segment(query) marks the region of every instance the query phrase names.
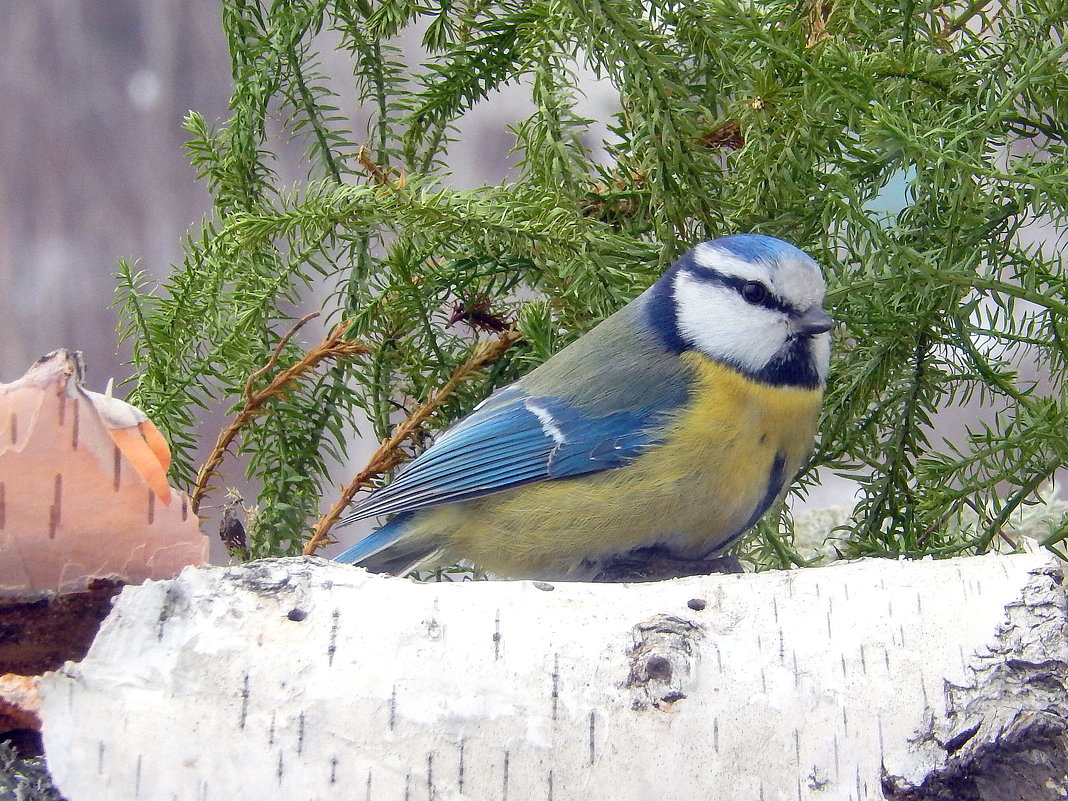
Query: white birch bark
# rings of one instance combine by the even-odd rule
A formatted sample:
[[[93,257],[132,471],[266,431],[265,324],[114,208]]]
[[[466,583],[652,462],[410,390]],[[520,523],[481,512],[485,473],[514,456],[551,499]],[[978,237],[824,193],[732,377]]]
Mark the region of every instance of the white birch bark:
[[[445,799],[782,800],[964,798],[967,788],[979,788],[977,798],[1062,798],[1065,789],[1066,613],[1059,565],[1043,553],[923,562],[870,560],[791,572],[710,576],[634,585],[519,582],[416,584],[314,559],[271,560],[233,568],[185,569],[179,578],[125,589],[87,657],[42,681],[44,736],[50,768],[68,801],[263,799]]]

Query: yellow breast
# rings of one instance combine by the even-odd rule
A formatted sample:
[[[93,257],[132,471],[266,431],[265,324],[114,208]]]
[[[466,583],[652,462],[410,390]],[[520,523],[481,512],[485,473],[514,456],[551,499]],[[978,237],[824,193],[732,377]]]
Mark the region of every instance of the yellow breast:
[[[684,355],[695,371],[698,381],[693,403],[679,417],[665,444],[642,458],[659,461],[658,469],[677,474],[677,486],[691,497],[703,498],[705,522],[692,521],[692,527],[678,533],[677,544],[697,554],[709,544],[720,547],[715,541],[720,536],[735,536],[751,519],[756,508],[766,501],[777,458],[781,460],[780,486],[771,488],[772,497],[780,496],[803,464],[813,444],[823,390],[768,386],[752,381],[731,368],[692,353]]]

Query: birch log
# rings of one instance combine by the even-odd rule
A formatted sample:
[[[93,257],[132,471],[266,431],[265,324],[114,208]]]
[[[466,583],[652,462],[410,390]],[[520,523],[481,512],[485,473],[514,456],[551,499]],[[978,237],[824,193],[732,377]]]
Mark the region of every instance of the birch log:
[[[69,801],[285,799],[671,800],[1004,799],[1066,797],[1066,606],[1059,565],[1045,554],[1034,553],[941,561],[864,561],[790,572],[710,576],[634,585],[521,582],[417,584],[315,559],[270,560],[232,568],[186,569],[178,578],[125,589],[85,660],[44,678],[42,714],[47,757],[58,785]]]

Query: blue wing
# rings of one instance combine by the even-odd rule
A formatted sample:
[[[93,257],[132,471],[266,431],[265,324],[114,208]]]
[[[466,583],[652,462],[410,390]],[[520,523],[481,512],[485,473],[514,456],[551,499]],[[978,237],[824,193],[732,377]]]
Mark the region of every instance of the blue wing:
[[[467,417],[449,429],[398,478],[360,504],[341,524],[378,515],[408,512],[439,504],[473,499],[530,482],[566,478],[625,466],[660,440],[665,421],[688,399],[692,375],[679,358],[663,350],[653,333],[634,323],[641,308],[637,301],[606,320],[583,338],[581,347],[570,346],[524,378],[492,395]]]
[[[658,441],[658,424],[664,410],[647,407],[634,411],[619,411],[594,417],[555,397],[532,397],[514,385],[491,397],[487,403],[444,434],[395,481],[376,492],[343,522],[385,514],[415,510],[437,504],[467,500],[533,481],[563,478],[624,466]]]

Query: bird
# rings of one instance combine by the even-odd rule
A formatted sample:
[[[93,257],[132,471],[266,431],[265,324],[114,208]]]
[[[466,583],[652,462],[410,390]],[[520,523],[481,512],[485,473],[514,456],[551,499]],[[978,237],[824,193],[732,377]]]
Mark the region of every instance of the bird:
[[[832,319],[823,307],[827,287],[819,264],[796,246],[767,234],[731,234],[694,245],[642,294],[520,379],[496,391],[443,433],[392,482],[370,493],[340,523],[393,514],[394,518],[334,559],[401,576],[415,568],[466,561],[498,577],[550,580],[629,580],[708,572],[685,569],[718,558],[780,500],[812,451],[830,359]]]

